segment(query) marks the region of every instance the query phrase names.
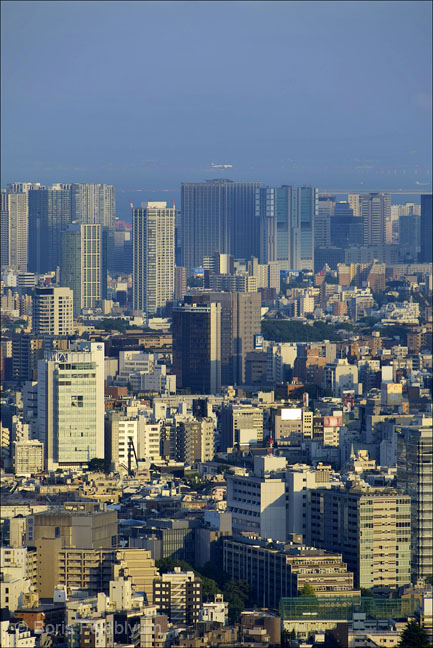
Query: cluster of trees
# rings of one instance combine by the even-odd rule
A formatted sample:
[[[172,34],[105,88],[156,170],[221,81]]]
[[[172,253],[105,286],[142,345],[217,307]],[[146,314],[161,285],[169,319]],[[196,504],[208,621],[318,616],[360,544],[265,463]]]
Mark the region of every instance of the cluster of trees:
[[[247,582],[240,580],[235,580],[231,578],[229,574],[217,568],[213,563],[209,562],[200,568],[195,568],[185,561],[167,558],[156,561],[156,565],[160,572],[164,573],[173,571],[176,566],[181,568],[184,571],[193,571],[202,583],[203,601],[208,602],[214,600],[214,595],[221,592],[228,604],[228,608],[229,618],[231,622],[235,622],[239,620],[240,614],[248,605],[252,603],[250,599],[250,588]]]
[[[94,458],[89,461],[88,466],[88,470],[91,472],[98,472],[108,474],[110,473],[110,461],[107,459]]]
[[[342,325],[334,326],[321,321],[315,321],[312,325],[287,319],[267,319],[262,321],[261,331],[265,339],[280,342],[318,342],[326,339],[332,341],[337,341],[341,340],[341,336],[337,333],[338,328],[347,328]]]
[[[122,318],[104,318],[97,322],[97,329],[102,329],[108,332],[112,330],[118,331],[122,333],[129,329],[136,329],[141,331],[144,330],[148,330],[142,327],[132,326],[130,325],[129,321]]]

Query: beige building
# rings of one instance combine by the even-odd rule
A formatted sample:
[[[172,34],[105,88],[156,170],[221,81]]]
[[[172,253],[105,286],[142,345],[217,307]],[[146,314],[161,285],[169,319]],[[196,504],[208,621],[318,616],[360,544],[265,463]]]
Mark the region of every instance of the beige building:
[[[112,548],[117,546],[118,529],[117,524],[117,511],[105,510],[104,506],[93,502],[78,502],[73,504],[65,504],[65,510],[54,512],[49,511],[37,514],[28,518],[27,531],[27,546],[36,546],[40,539],[60,538],[62,548]]]
[[[73,335],[73,293],[70,288],[54,287],[36,287],[34,292],[33,303],[32,322],[33,332],[37,335]]]
[[[192,420],[180,421],[177,426],[177,460],[185,463],[191,465],[197,461],[201,462],[212,461],[214,454],[214,432],[215,424],[212,418],[204,418],[199,421],[194,419]]]
[[[61,538],[40,539],[37,544],[38,565],[37,582],[37,588],[40,597],[52,597],[55,585],[63,585],[68,588],[73,587],[89,590],[92,595],[96,595],[100,592],[109,593],[110,581],[118,577],[121,572],[124,577],[130,577],[134,589],[139,592],[144,592],[150,605],[153,601],[153,582],[158,573],[150,552],[142,549],[84,549],[62,548]]]
[[[8,206],[7,212],[8,232],[8,265],[23,272],[27,272],[28,252],[28,194],[24,193],[9,193],[7,198]]]
[[[15,475],[26,476],[41,472],[44,466],[44,444],[36,440],[22,440],[13,443],[13,455],[14,471]]]
[[[354,572],[356,586],[370,589],[397,588],[411,582],[410,565],[411,539],[410,529],[411,523],[411,512],[410,497],[392,488],[373,488],[362,482],[355,482],[352,486],[345,489],[341,487],[321,488],[310,491],[307,516],[309,520],[308,541],[312,544],[330,551],[340,551],[350,570]]]

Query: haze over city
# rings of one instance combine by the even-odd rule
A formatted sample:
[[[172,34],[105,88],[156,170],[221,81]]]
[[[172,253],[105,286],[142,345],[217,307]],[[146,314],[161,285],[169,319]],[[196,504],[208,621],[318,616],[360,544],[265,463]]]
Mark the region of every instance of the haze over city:
[[[321,188],[357,190],[431,190],[431,3],[427,2],[67,2],[7,2],[2,3],[2,35],[3,131],[2,185],[17,180],[103,182],[115,184],[121,202],[124,190],[145,189],[151,198],[164,188],[175,198],[181,182],[221,177],[270,183],[313,184]],[[212,163],[233,165],[231,169],[212,168]]]

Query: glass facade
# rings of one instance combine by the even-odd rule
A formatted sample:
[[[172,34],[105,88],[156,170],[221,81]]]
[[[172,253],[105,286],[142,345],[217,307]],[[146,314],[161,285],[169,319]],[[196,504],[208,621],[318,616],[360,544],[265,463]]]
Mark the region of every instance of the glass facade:
[[[62,463],[85,463],[96,456],[96,437],[97,419],[96,396],[96,362],[79,362],[75,361],[70,363],[59,363],[54,372],[54,424],[56,429],[53,452],[55,461]]]

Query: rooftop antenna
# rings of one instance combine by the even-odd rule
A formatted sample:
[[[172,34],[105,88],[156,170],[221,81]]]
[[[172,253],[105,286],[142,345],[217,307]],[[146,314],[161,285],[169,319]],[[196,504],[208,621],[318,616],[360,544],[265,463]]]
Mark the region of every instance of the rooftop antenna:
[[[270,427],[270,428],[269,447],[268,452],[269,455],[273,455],[273,447],[274,441],[272,435],[272,427]]]

